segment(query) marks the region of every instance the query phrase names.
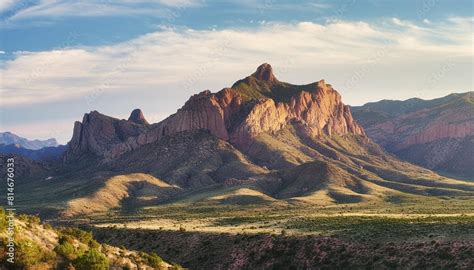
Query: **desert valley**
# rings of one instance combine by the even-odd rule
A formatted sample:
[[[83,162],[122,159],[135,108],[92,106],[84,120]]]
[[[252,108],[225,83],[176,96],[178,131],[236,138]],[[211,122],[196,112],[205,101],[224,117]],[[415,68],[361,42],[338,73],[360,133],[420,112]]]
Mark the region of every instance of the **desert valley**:
[[[208,90],[193,95],[176,113],[157,123],[150,123],[140,109],[133,110],[128,119],[119,119],[94,111],[85,114],[82,120],[74,123],[72,138],[64,147],[54,142],[29,141],[7,132],[1,135],[2,169],[10,157],[15,158],[16,188],[15,207],[23,216],[18,220],[23,240],[33,242],[43,253],[17,268],[26,269],[48,269],[51,265],[84,269],[79,259],[85,256],[94,257],[93,251],[101,254],[113,269],[293,269],[473,269],[474,262],[474,92],[455,94],[432,100],[412,99],[404,101],[383,100],[360,106],[347,106],[332,85],[322,79],[302,86],[277,80],[270,64],[264,63],[250,75],[215,93]],[[66,242],[73,247],[64,252]]]

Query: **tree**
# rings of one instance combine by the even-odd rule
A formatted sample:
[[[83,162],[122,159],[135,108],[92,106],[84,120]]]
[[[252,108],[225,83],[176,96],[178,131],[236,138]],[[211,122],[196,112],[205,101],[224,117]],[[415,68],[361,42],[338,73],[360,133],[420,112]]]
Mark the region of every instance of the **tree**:
[[[60,241],[60,244],[55,247],[54,250],[56,253],[68,259],[69,260],[73,260],[77,258],[78,256],[76,248],[68,241]]]
[[[92,248],[91,248],[83,255],[76,259],[73,263],[74,267],[78,270],[107,270],[109,269],[109,265],[108,260],[105,256],[96,249]]]

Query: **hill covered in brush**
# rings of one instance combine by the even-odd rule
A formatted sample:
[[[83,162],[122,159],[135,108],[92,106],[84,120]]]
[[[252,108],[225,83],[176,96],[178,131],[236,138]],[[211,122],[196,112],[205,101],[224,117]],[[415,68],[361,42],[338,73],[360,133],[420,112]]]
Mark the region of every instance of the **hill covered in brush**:
[[[93,269],[97,270],[120,269],[151,269],[173,270],[183,269],[178,265],[170,264],[154,253],[148,253],[128,250],[124,247],[117,247],[105,244],[101,244],[95,240],[91,232],[86,231],[73,227],[62,227],[54,228],[47,223],[42,223],[38,217],[34,216],[22,215],[14,219],[15,229],[15,254],[13,262],[9,261],[7,242],[7,228],[5,212],[1,207],[0,212],[0,263],[3,269],[65,269],[88,270]]]

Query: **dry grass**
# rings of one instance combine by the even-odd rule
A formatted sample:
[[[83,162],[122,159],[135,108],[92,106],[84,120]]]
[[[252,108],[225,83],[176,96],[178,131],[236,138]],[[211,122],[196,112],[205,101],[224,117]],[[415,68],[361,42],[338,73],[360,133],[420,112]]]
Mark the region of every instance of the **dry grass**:
[[[123,200],[130,197],[132,188],[135,184],[140,186],[136,188],[143,190],[139,199],[146,200],[146,201],[159,199],[162,196],[167,196],[166,190],[177,190],[180,188],[168,184],[150,175],[139,173],[134,174],[121,175],[110,178],[105,181],[105,185],[90,196],[71,200],[68,204],[67,209],[62,213],[66,217],[70,217],[78,215],[82,215],[95,213],[106,212],[111,209],[119,207]]]

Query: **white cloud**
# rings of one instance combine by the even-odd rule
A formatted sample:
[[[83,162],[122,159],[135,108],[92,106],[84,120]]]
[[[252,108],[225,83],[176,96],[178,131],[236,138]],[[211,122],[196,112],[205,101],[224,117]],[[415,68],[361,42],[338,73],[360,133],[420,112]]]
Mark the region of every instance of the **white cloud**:
[[[137,0],[99,1],[79,0],[75,1],[61,0],[40,0],[37,4],[20,9],[12,16],[7,20],[11,21],[31,18],[36,17],[55,17],[78,16],[84,16],[88,17],[101,16],[128,15],[136,15],[143,14],[152,15],[158,17],[168,17],[170,11],[162,7],[177,8],[186,8],[199,6],[202,0]],[[145,6],[142,4],[150,4],[153,6]],[[2,6],[0,4],[0,12]]]
[[[191,0],[158,0],[156,1],[167,6],[174,7],[193,7],[198,5],[201,4],[201,1]]]
[[[308,22],[293,24],[265,24],[256,29],[207,31],[201,30],[176,30],[170,29],[148,34],[127,42],[109,46],[73,48],[40,52],[23,52],[14,59],[4,62],[0,71],[1,87],[1,106],[11,107],[28,104],[77,99],[93,102],[106,93],[116,93],[125,99],[138,90],[153,96],[185,96],[207,88],[217,90],[252,72],[257,65],[264,62],[271,63],[282,80],[298,83],[306,83],[325,78],[341,91],[345,100],[357,104],[367,101],[395,97],[402,98],[414,96],[432,97],[446,91],[472,90],[470,78],[463,75],[472,60],[472,18],[457,18],[442,23],[420,26],[396,19],[378,24],[359,22],[335,22],[325,25]],[[432,74],[445,63],[449,58],[452,68],[438,84],[431,85],[427,82]],[[145,93],[142,102],[152,102]]]

